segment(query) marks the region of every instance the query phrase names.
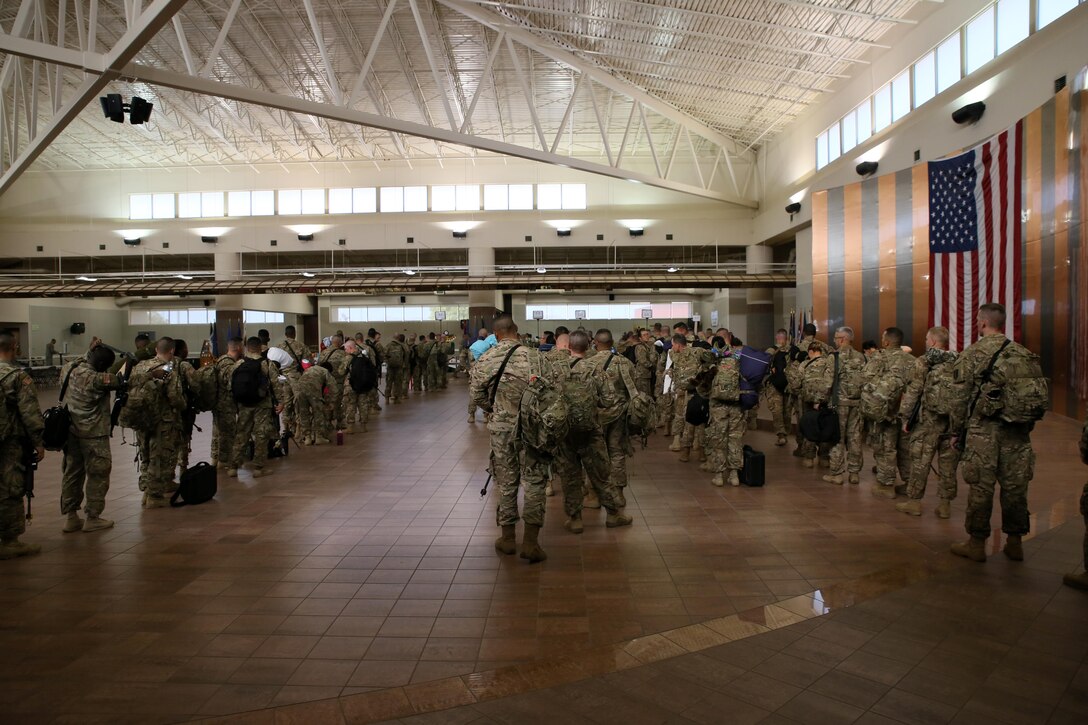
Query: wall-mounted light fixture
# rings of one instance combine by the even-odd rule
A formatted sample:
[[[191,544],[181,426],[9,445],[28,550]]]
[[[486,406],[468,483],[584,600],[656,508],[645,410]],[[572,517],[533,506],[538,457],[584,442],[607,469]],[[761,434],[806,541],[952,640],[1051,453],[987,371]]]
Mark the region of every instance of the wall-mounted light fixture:
[[[967,125],[975,123],[982,118],[986,108],[984,101],[978,101],[964,106],[958,109],[952,113],[952,118],[955,123],[961,125]]]
[[[570,237],[572,233],[570,228],[557,228],[556,232],[558,237]]]
[[[866,177],[875,174],[878,168],[878,162],[874,161],[863,161],[855,166],[856,173],[861,176]]]
[[[139,246],[141,243],[141,238],[124,238],[123,241],[124,244],[130,246]]]
[[[466,239],[468,235],[467,230],[454,230],[452,233],[453,238],[458,239]]]
[[[297,238],[299,241],[308,242],[314,240],[314,236],[313,232],[308,234],[299,234]]]

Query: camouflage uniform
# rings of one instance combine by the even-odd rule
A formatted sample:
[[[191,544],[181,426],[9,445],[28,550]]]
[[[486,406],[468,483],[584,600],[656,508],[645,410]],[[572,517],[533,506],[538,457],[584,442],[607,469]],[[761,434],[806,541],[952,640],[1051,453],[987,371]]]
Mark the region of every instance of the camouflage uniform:
[[[437,346],[436,350],[437,382],[439,389],[446,389],[448,386],[448,362],[454,357],[455,347],[453,341],[440,341]],[[446,364],[440,363],[438,359],[438,351],[446,355]]]
[[[679,435],[681,448],[691,448],[696,439],[696,426],[686,423],[685,417],[689,398],[689,385],[702,367],[715,361],[712,353],[706,349],[690,347],[680,350],[673,349],[671,353],[673,361],[670,370],[674,395],[674,411],[672,430],[674,436]]]
[[[299,434],[303,442],[316,442],[323,439],[328,443],[331,439],[329,413],[331,393],[335,390],[335,379],[324,367],[313,366],[305,370],[299,381],[299,394],[296,400],[299,416]]]
[[[892,421],[873,421],[871,437],[877,469],[877,485],[884,487],[895,487],[897,472],[904,482],[909,481],[911,465],[909,435],[901,433],[901,427],[897,416]],[[891,379],[899,390],[905,389],[915,362],[912,356],[897,346],[883,349],[875,355],[866,367],[865,377],[866,381],[874,381],[880,379]],[[892,407],[898,414],[898,406]]]
[[[174,369],[163,378],[153,381],[161,396],[160,413],[154,429],[148,432],[137,432],[137,438],[141,468],[138,487],[152,499],[161,499],[168,490],[174,487],[174,478],[182,436],[182,413],[187,406],[176,361]],[[132,378],[142,377],[167,364],[156,356],[139,364],[133,369]]]
[[[747,429],[746,414],[739,401],[740,385],[739,361],[733,355],[721,358],[709,390],[710,410],[710,421],[707,427],[705,443],[712,471],[718,474],[728,474],[733,482],[733,472],[738,472],[743,466],[743,446],[742,439]]]
[[[803,376],[803,380],[800,398],[803,411],[829,404],[830,390],[827,381],[827,367],[831,365],[830,356],[825,354],[801,363]],[[831,448],[830,444],[823,443],[818,444],[804,439],[802,446],[802,457],[811,461],[817,459],[828,460]]]
[[[144,361],[155,357],[154,348],[154,344],[149,344],[144,347],[136,350],[133,354],[134,361],[134,366]],[[114,364],[108,371],[112,374],[119,374],[125,366],[128,361],[128,357],[120,356]]]
[[[834,351],[829,345],[818,340],[813,336],[805,336],[797,344],[803,360],[790,362],[790,366],[800,366],[805,364],[804,356],[807,356],[808,349],[812,343],[817,343],[821,346],[824,356],[829,354]],[[790,392],[795,401],[797,419],[800,421],[801,416],[807,408],[805,402],[804,397],[800,390],[792,389],[787,392]],[[799,424],[795,436],[798,449],[803,449],[806,442],[803,437],[800,430]]]
[[[278,370],[275,364],[263,359],[260,354],[247,352],[245,357],[236,364],[235,369],[247,359],[261,359],[262,376],[267,378],[269,387],[267,393],[256,406],[238,405],[237,427],[230,464],[230,469],[239,469],[243,463],[249,442],[253,442],[253,466],[257,469],[263,469],[267,462],[268,450],[268,443],[278,437],[279,432],[275,427],[274,407],[285,400],[287,395],[286,386],[279,378]]]
[[[401,402],[407,397],[407,363],[411,354],[406,344],[394,339],[386,346],[387,368],[386,395],[388,403],[396,403]]]
[[[286,403],[282,417],[285,431],[294,434],[296,430],[299,417],[299,413],[297,409],[297,403],[299,396],[299,385],[302,374],[301,361],[310,357],[310,352],[306,345],[294,339],[285,338],[277,347],[287,352],[294,364],[287,366],[283,373],[287,379],[287,385],[291,390],[290,403]]]
[[[385,345],[368,339],[359,349],[369,350],[369,357],[375,365],[379,384],[382,376],[382,366],[385,360]],[[380,411],[379,391],[381,386],[380,384],[364,395],[371,410]]]
[[[672,435],[672,423],[674,415],[675,388],[671,387],[668,392],[664,391],[667,376],[671,379],[671,372],[667,375],[666,367],[670,359],[670,352],[663,350],[659,355],[657,366],[656,388],[657,416],[658,427],[666,427],[665,436]]]
[[[1034,472],[1035,457],[1030,440],[1031,424],[1009,424],[995,417],[984,417],[977,409],[968,417],[968,408],[982,382],[981,378],[1000,347],[1007,339],[1003,334],[987,335],[960,353],[953,370],[954,381],[962,388],[950,422],[952,431],[967,430],[961,460],[963,478],[970,487],[967,505],[965,528],[971,537],[981,539],[989,538],[994,492],[999,483],[1001,488],[1002,532],[1012,536],[1023,536],[1030,531],[1027,491]]]
[[[64,516],[79,511],[86,491],[86,513],[88,517],[99,517],[105,506],[105,499],[109,488],[112,460],[109,437],[111,416],[110,391],[119,389],[122,383],[117,375],[96,372],[83,358],[69,364],[71,375],[65,399],[71,418],[70,437],[65,447],[62,467],[61,512]]]
[[[222,355],[215,363],[218,379],[219,392],[213,412],[213,432],[211,448],[213,462],[225,468],[231,460],[237,423],[238,407],[233,398],[231,390],[231,375],[237,361],[227,355]]]
[[[937,455],[940,480],[939,497],[945,501],[955,500],[957,492],[957,468],[960,456],[959,451],[951,445],[951,432],[948,416],[935,411],[935,401],[952,399],[957,393],[952,388],[952,374],[957,356],[955,352],[930,348],[925,355],[917,360],[901,404],[900,413],[900,424],[905,427],[916,404],[920,410],[909,440],[911,469],[907,496],[912,499],[921,499],[924,495],[933,458]]]
[[[864,450],[864,423],[860,408],[860,398],[866,360],[863,353],[847,345],[835,352],[825,366],[826,384],[831,393],[831,404],[836,406],[839,415],[840,439],[833,447],[830,454],[832,476],[844,476],[848,473],[858,475],[862,469]],[[835,385],[835,355],[838,359],[838,372],[837,389]]]
[[[437,341],[428,342],[426,366],[426,372],[425,374],[428,390],[435,390],[439,388],[439,373],[440,367],[438,357],[441,343]]]
[[[342,430],[344,426],[344,391],[351,360],[349,355],[340,347],[328,347],[319,358],[319,364],[330,363],[333,380],[333,385],[330,389],[332,404],[331,422],[335,430]]]
[[[763,396],[772,420],[774,431],[779,438],[787,438],[792,429],[794,413],[797,407],[794,397],[788,389],[784,392],[780,392],[768,379],[763,386]],[[785,346],[767,348],[766,353],[773,356],[781,352],[789,353],[793,346],[787,343]],[[792,363],[787,362],[787,366]]]
[[[656,371],[659,356],[656,347],[650,342],[639,341],[635,346],[634,382],[636,389],[649,395],[654,395],[654,376]]]
[[[569,367],[572,355],[569,348],[553,348],[542,354],[548,360],[556,364],[556,366],[564,365]]]
[[[357,419],[365,433],[373,404],[370,395],[377,396],[376,389],[365,393],[357,393],[351,385],[350,380],[346,380],[343,389],[343,422],[342,429],[352,431]],[[362,345],[354,355],[360,355],[373,361],[374,349],[368,345]],[[350,372],[350,362],[354,357],[348,353],[349,362],[348,367]]]
[[[436,385],[435,377],[436,373],[432,367],[432,353],[434,358],[434,366],[437,367],[437,344],[430,340],[417,344],[416,348],[417,362],[417,389],[424,390],[434,390]],[[418,385],[421,381],[422,385]]]
[[[0,540],[5,542],[12,541],[25,532],[26,521],[23,501],[26,491],[26,481],[25,446],[39,448],[43,446],[42,436],[44,425],[35,387],[30,376],[11,363],[0,361],[0,405],[6,406],[6,418],[10,425],[0,430]],[[5,413],[0,413],[0,420],[5,419]]]
[[[195,428],[196,411],[192,409],[191,388],[195,369],[188,361],[175,359],[176,368],[186,402],[186,409],[182,411],[182,427],[179,438],[178,447],[178,465],[182,473],[189,468],[189,458],[193,433]]]
[[[406,372],[409,386],[413,392],[420,392],[421,388],[420,367],[418,353],[418,343],[414,342],[407,342],[408,354],[408,360],[406,364],[407,368]]]
[[[1088,571],[1088,484],[1087,482],[1082,490],[1080,501],[1080,512],[1085,523],[1086,528],[1083,543],[1083,562],[1087,573]],[[1083,463],[1088,465],[1088,421],[1086,421],[1079,444],[1080,455]]]
[[[523,446],[518,435],[521,398],[532,377],[542,374],[548,377],[556,377],[553,367],[537,351],[522,345],[512,355],[498,384],[493,407],[489,385],[515,341],[507,338],[481,356],[472,370],[471,395],[477,406],[492,414],[487,426],[490,436],[492,473],[498,489],[497,524],[501,526],[515,525],[519,518],[517,499],[519,484],[525,487],[523,517],[527,525],[543,526],[545,505],[544,489],[550,454]]]
[[[587,361],[590,373],[601,380],[602,392],[605,401],[612,403],[598,412],[609,460],[609,481],[622,494],[622,489],[628,485],[626,459],[634,453],[627,430],[627,419],[626,414],[630,396],[622,376],[626,375],[634,384],[634,365],[622,354],[606,353]]]

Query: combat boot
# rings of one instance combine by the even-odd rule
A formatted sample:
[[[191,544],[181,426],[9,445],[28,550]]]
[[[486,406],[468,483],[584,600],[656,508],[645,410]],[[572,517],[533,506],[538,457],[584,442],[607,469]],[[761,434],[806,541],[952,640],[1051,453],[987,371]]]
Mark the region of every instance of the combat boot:
[[[785,434],[779,434],[776,441],[775,445],[778,447],[782,447],[787,444],[787,440]]]
[[[231,478],[237,477],[237,468],[230,467],[227,471],[227,476]],[[146,504],[146,495],[144,503]]]
[[[697,455],[700,462],[707,462],[708,458],[706,453],[705,448],[701,447],[696,450],[698,451]]]
[[[893,486],[885,486],[878,484],[873,486],[872,491],[872,495],[875,497],[895,500],[896,496]]]
[[[80,518],[78,511],[73,511],[68,514],[65,524],[62,529],[62,533],[70,533],[82,530],[84,526],[84,522],[82,518]]]
[[[669,450],[675,452],[681,451],[684,448],[681,444],[681,435],[674,435],[672,443],[669,447]]]
[[[950,519],[950,500],[946,499],[941,499],[936,510],[937,517],[943,519]]]
[[[606,528],[616,528],[631,525],[633,521],[632,517],[621,512],[617,511],[617,512],[608,514],[606,518]]]
[[[906,496],[908,493],[908,488],[906,484],[898,484],[894,486],[894,491],[897,496]]]
[[[253,478],[259,478],[268,476],[272,475],[273,471],[266,467],[261,467],[259,468],[254,468],[251,474]]]
[[[739,475],[736,469],[729,471],[728,479],[730,486],[735,487],[739,487],[740,485]]]
[[[822,476],[822,480],[832,484],[841,486],[844,482],[844,476],[840,474],[827,474]]]
[[[706,472],[713,472],[713,466],[708,462],[704,462],[699,465],[699,470]]]
[[[921,500],[917,499],[909,499],[906,501],[895,504],[896,510],[912,516],[920,516],[922,512]]]
[[[84,533],[88,533],[100,530],[112,528],[114,525],[114,521],[95,516],[88,516],[82,530]]]
[[[690,459],[690,448],[680,448],[680,452],[679,461],[682,462],[688,462]]]
[[[1079,574],[1067,574],[1063,576],[1063,584],[1072,588],[1084,591],[1088,591],[1088,570]]]
[[[37,544],[28,544],[20,541],[16,538],[0,542],[0,560],[4,560],[41,553],[41,546]]]
[[[545,496],[551,497],[555,495],[555,490],[553,484],[550,479],[546,484],[545,489]]]
[[[1021,537],[1017,536],[1009,535],[1003,550],[1005,555],[1012,561],[1023,561],[1024,559]]]
[[[954,555],[970,559],[976,562],[982,563],[986,561],[985,542],[987,540],[971,536],[967,541],[961,543],[953,544],[950,550]]]
[[[581,514],[573,516],[565,522],[564,527],[572,533],[579,534],[583,533],[584,527]]]
[[[495,548],[501,553],[508,555],[512,555],[516,553],[517,547],[516,542],[515,525],[504,525],[502,528],[502,533],[500,537],[495,540]]]
[[[547,560],[547,555],[539,544],[538,539],[540,526],[526,524],[520,553],[520,557],[527,560],[531,563],[541,562]]]
[[[849,483],[853,485],[858,485],[860,482],[860,478],[859,474],[855,473],[849,473]]]
[[[798,446],[792,451],[791,455],[795,457],[804,458],[803,448],[800,446]]]
[[[145,505],[146,509],[169,507],[169,501],[165,497],[159,496],[148,495]]]
[[[802,465],[806,468],[815,468],[815,458],[802,458]]]
[[[714,475],[712,479],[712,484],[715,486],[720,487],[724,486],[723,474],[719,472]]]
[[[590,489],[584,496],[583,508],[594,509],[601,509],[601,503],[596,492]]]
[[[624,508],[627,504],[626,499],[624,493],[624,487],[617,487],[615,491],[614,498],[616,505],[620,508]]]
[[[326,438],[322,437],[317,437],[314,441],[314,446],[326,445],[330,444],[330,440]]]
[[[470,425],[471,424],[475,423],[476,420],[475,415],[472,415],[468,417],[467,421]]]

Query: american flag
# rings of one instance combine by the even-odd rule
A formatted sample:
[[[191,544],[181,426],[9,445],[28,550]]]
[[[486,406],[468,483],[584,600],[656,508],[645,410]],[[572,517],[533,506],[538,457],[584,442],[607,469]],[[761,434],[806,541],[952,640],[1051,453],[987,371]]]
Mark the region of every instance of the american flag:
[[[932,326],[946,326],[950,331],[950,348],[959,352],[979,338],[975,314],[982,303],[998,302],[1007,309],[1006,335],[1013,339],[1020,339],[1021,267],[1021,173],[1022,121],[1014,126],[961,155],[928,163],[930,247],[930,279],[929,317]]]

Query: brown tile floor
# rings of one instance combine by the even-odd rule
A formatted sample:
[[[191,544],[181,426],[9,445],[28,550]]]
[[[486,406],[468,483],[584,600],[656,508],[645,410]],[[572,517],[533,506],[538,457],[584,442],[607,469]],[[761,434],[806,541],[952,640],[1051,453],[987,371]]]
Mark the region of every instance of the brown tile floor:
[[[673,667],[754,632],[775,642],[828,600],[855,601],[859,581],[878,582],[880,591],[919,578],[918,561],[944,561],[947,543],[962,536],[962,504],[957,501],[952,521],[904,516],[870,495],[868,474],[860,487],[831,487],[757,431],[749,440],[770,454],[766,489],[714,489],[694,463],[678,464],[659,435],[633,461],[628,501],[635,527],[605,530],[602,512],[587,512],[587,532],[578,538],[563,531],[560,498],[550,499],[545,538],[550,560],[538,566],[495,555],[493,503],[479,497],[487,451],[484,425],[464,423],[465,383],[455,381],[448,392],[414,398],[375,417],[369,434],[349,436],[345,447],[308,448],[278,463],[273,477],[224,479],[217,501],[192,509],[140,511],[130,448],[115,440],[115,470],[107,514],[119,523],[112,531],[64,536],[57,508],[60,457],[53,453],[39,472],[36,517],[27,539],[44,544],[43,556],[0,565],[0,646],[9,665],[0,676],[5,713],[23,720],[175,721],[314,701],[338,714],[334,697],[353,718],[390,712],[402,700],[421,712],[562,683],[666,658]],[[833,636],[799,635],[750,667],[671,675],[680,691],[712,677],[726,699],[730,688],[764,693],[773,699],[745,705],[769,713],[805,696],[778,716],[837,707],[836,691],[876,672],[889,688],[908,676],[930,650],[898,632],[862,639],[881,610],[865,604],[799,627],[849,626]],[[1074,518],[1082,473],[1075,452],[1076,428],[1066,421],[1047,421],[1036,433],[1039,462],[1031,497],[1035,529],[1042,533]],[[985,586],[1001,588],[996,566],[967,571]],[[1044,607],[1054,592],[1025,591],[1024,600]],[[907,702],[916,695],[901,687],[879,694]],[[1000,681],[978,672],[984,686],[1007,693]],[[933,696],[936,687],[918,674],[916,688]],[[806,600],[794,599],[816,590],[837,594]],[[906,578],[870,576],[887,570],[909,573]],[[954,601],[958,578],[940,594]],[[196,451],[207,450],[207,433],[197,435]],[[816,668],[843,672],[817,687],[828,673]],[[1068,556],[1050,569],[1073,568]],[[540,667],[500,668],[535,661]],[[706,715],[721,711],[706,699]],[[1049,633],[1055,647],[1070,643]],[[926,617],[914,614],[925,634]],[[472,716],[500,716],[482,709]],[[936,629],[955,627],[945,618]]]

